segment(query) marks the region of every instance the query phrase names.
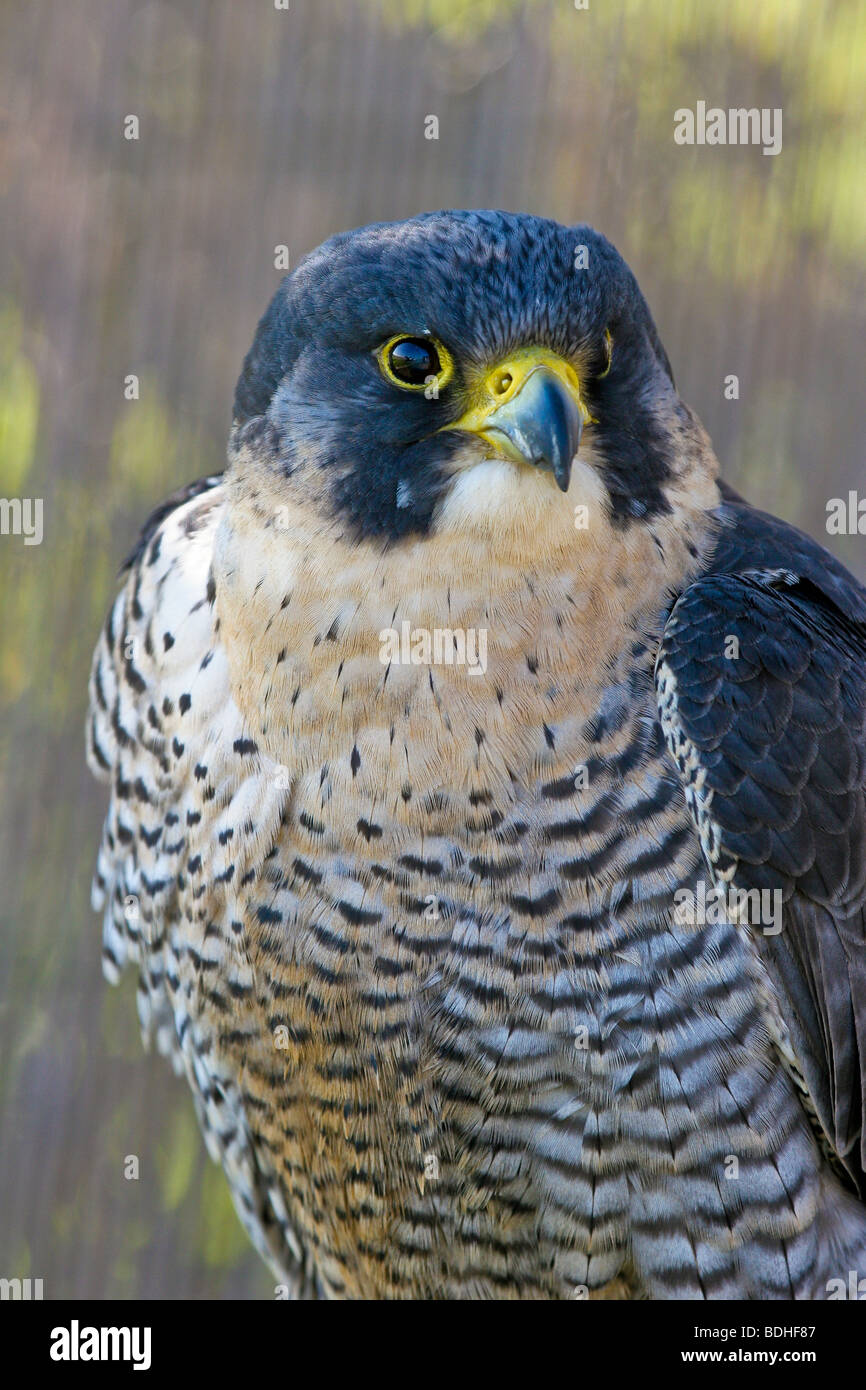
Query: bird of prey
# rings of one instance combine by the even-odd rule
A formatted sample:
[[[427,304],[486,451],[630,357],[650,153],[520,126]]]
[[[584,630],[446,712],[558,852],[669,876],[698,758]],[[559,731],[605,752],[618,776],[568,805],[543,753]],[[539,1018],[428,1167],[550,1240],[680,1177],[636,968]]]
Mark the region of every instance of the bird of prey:
[[[228,469],[172,496],[147,523],[94,654],[88,726],[89,762],[111,791],[94,888],[109,980],[135,963],[142,1030],[188,1079],[209,1150],[224,1166],[241,1219],[288,1296],[372,1299],[830,1298],[866,1260],[864,1061],[866,1054],[866,591],[817,543],[727,489],[701,422],[678,395],[668,358],[636,280],[610,242],[587,226],[490,211],[446,211],[335,235],[283,280],[259,325],[236,387]]]

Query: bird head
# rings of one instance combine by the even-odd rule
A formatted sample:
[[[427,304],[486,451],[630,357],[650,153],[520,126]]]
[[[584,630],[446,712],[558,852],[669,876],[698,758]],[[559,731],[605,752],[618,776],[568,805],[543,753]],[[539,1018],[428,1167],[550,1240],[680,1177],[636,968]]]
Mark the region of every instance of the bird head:
[[[232,441],[236,469],[252,457],[269,472],[273,494],[315,509],[319,521],[335,524],[340,533],[390,546],[459,526],[501,536],[511,527],[533,528],[555,515],[573,531],[574,506],[585,501],[603,511],[606,528],[625,529],[671,511],[670,489],[679,487],[691,456],[708,450],[701,427],[675,391],[670,365],[637,281],[610,242],[587,226],[567,227],[539,217],[485,211],[444,211],[336,235],[303,259],[279,287],[258,328],[236,389]]]

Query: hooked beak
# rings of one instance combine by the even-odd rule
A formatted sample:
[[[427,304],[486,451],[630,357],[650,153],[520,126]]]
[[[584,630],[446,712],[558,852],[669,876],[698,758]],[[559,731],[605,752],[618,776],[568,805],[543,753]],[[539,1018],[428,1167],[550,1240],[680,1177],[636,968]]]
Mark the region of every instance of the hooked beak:
[[[474,433],[491,445],[498,455],[551,471],[562,492],[568,491],[573,459],[578,449],[584,424],[589,417],[581,399],[576,373],[564,359],[546,349],[526,348],[514,354],[486,374],[480,394],[482,399],[461,418],[445,428]]]

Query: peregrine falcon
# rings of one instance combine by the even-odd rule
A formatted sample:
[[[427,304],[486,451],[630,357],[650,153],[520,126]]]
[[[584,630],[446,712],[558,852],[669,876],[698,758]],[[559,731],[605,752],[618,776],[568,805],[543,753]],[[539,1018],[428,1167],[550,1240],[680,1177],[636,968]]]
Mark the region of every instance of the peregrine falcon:
[[[88,760],[111,794],[94,886],[109,980],[135,963],[142,1030],[188,1079],[209,1152],[222,1163],[248,1234],[290,1296],[374,1299],[829,1298],[851,1269],[866,1270],[866,948],[866,591],[811,538],[750,506],[722,482],[705,429],[677,393],[669,361],[636,279],[610,243],[590,228],[494,211],[444,211],[335,235],[283,280],[259,325],[236,389],[227,471],[177,492],[148,521],[97,646],[90,685]]]

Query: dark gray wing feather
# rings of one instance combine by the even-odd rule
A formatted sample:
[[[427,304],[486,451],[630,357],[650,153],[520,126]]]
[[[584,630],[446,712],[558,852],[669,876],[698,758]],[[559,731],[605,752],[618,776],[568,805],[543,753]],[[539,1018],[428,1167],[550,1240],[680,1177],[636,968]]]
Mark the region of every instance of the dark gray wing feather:
[[[797,1062],[825,1137],[856,1185],[866,1187],[866,631],[866,594],[842,566],[802,533],[731,500],[718,510],[723,529],[710,566],[675,602],[663,633],[656,669],[662,721],[670,750],[678,762],[713,876],[743,889],[780,889],[784,898],[783,927],[778,935],[755,934],[760,956],[779,998]]]

